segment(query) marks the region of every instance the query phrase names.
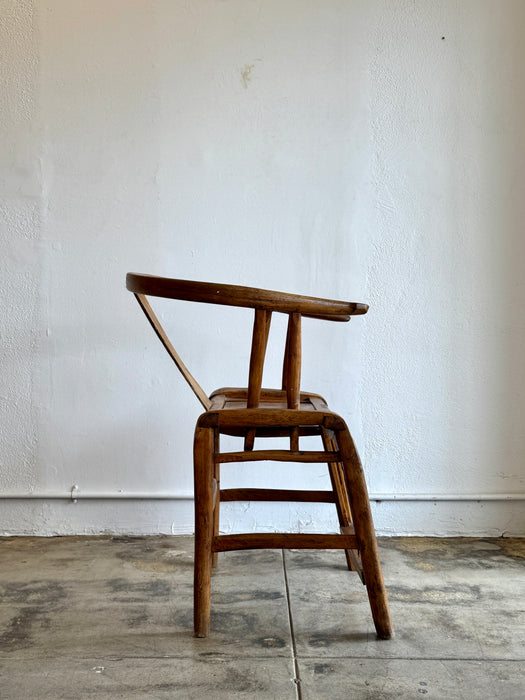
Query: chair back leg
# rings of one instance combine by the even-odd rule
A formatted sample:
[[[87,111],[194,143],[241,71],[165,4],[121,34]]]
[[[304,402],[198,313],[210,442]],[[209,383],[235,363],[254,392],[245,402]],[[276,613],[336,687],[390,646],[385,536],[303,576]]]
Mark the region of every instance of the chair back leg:
[[[213,507],[213,537],[219,536],[220,512],[220,464],[215,461],[214,468],[214,482],[215,486],[214,491],[215,495]],[[214,452],[216,456],[220,451],[220,434],[217,428],[214,431]],[[212,555],[212,566],[213,568],[217,567],[218,561],[218,553],[215,551]]]

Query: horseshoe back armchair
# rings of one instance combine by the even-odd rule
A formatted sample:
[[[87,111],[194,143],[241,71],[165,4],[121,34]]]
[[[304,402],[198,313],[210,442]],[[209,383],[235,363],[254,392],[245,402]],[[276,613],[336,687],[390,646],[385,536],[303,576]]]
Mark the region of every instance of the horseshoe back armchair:
[[[196,637],[205,637],[209,634],[211,570],[217,563],[218,553],[230,550],[265,548],[324,549],[341,549],[345,551],[348,568],[356,572],[366,587],[378,638],[391,638],[393,631],[379,557],[363,469],[351,435],[344,420],[329,409],[324,399],[317,394],[300,391],[301,356],[301,322],[303,317],[329,321],[349,321],[352,315],[366,314],[368,307],[364,304],[344,302],[238,286],[180,280],[130,273],[127,277],[127,289],[133,293],[158,337],[204,408],[197,422],[194,439],[195,543],[194,600],[194,629]],[[172,345],[148,301],[147,296],[249,308],[255,309],[247,388],[219,388],[208,396],[190,373]],[[340,526],[340,534],[269,533],[219,534],[220,502],[239,501],[276,501],[329,502],[335,504]],[[327,463],[332,489],[323,491],[245,488],[220,489],[220,465],[235,462],[262,461]],[[288,327],[284,355],[282,386],[279,390],[262,388],[263,367],[272,313],[288,314]],[[289,449],[254,449],[255,440],[269,437],[286,437],[289,441]],[[241,437],[244,442],[242,451],[220,452],[220,434]],[[301,450],[300,437],[309,435],[320,436],[322,450]]]

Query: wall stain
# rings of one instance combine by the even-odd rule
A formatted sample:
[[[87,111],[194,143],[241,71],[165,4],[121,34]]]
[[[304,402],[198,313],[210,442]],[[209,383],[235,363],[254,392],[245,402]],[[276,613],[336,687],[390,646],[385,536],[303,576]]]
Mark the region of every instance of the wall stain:
[[[251,73],[254,68],[254,64],[245,64],[241,71],[241,78],[244,88],[246,89],[248,88],[248,84],[252,79]]]

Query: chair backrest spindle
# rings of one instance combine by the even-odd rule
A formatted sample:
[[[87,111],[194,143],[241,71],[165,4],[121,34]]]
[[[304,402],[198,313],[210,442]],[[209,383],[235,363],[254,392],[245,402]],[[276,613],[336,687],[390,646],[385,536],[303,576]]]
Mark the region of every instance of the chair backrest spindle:
[[[266,351],[271,319],[271,312],[263,309],[255,309],[255,312],[250,361],[247,403],[247,408],[257,408],[259,404],[263,373],[264,362]]]
[[[285,389],[287,394],[287,406],[291,409],[298,409],[300,405],[300,386],[301,364],[301,314],[297,312],[289,314],[285,353],[283,367],[283,389]]]
[[[259,406],[264,364],[270,326],[272,312],[264,309],[256,308],[255,311],[250,359],[247,401],[247,408],[256,408]],[[244,450],[249,451],[253,450],[256,431],[251,428],[246,434],[244,444]]]

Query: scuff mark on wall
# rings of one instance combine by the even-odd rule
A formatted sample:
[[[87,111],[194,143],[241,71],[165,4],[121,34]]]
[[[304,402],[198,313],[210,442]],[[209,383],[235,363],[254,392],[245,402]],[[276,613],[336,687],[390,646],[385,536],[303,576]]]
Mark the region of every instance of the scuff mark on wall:
[[[241,77],[244,88],[246,89],[248,88],[248,84],[252,79],[251,73],[254,68],[254,64],[245,64],[241,71]]]

